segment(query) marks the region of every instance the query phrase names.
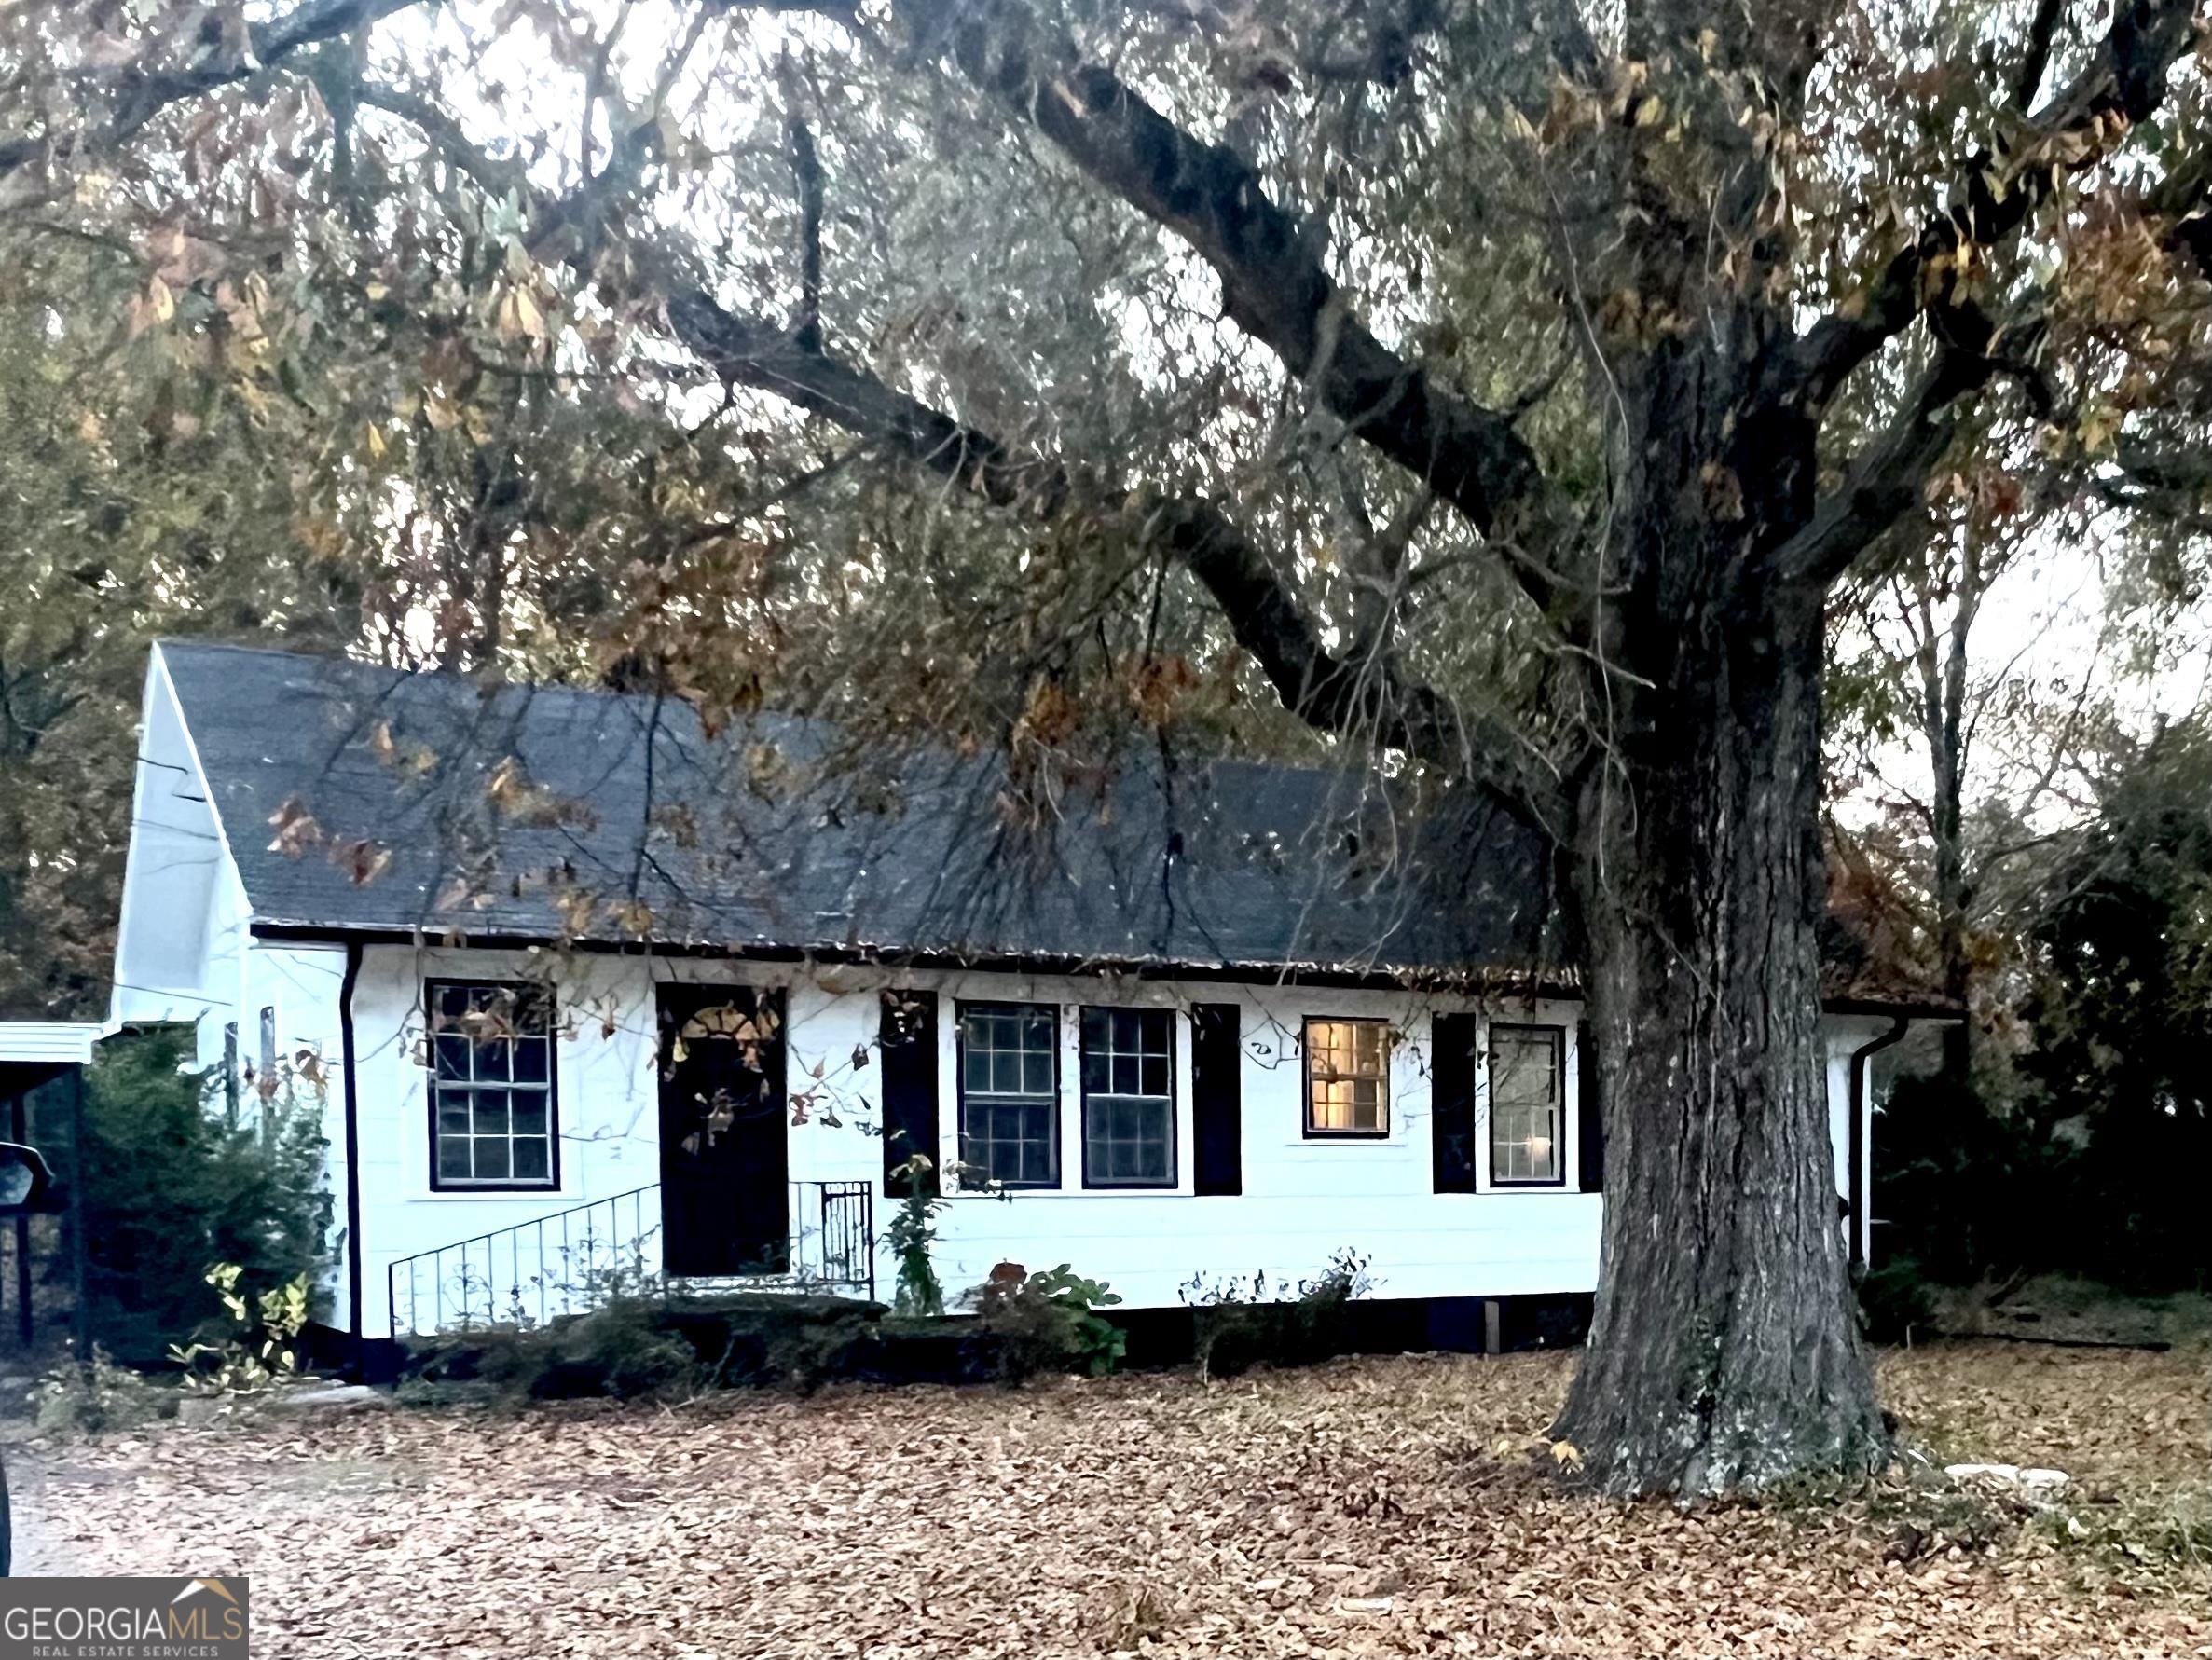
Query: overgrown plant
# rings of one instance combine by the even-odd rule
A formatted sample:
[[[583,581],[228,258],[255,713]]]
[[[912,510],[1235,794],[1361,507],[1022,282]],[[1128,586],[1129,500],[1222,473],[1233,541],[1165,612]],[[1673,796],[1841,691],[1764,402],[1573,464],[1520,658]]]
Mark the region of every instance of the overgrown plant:
[[[186,1387],[201,1392],[230,1394],[257,1393],[298,1373],[298,1341],[310,1317],[309,1285],[304,1274],[251,1298],[239,1287],[243,1270],[232,1262],[211,1266],[204,1278],[220,1300],[231,1325],[228,1335],[217,1342],[199,1340],[172,1346],[169,1358],[183,1369]]]
[[[1202,1377],[1233,1376],[1259,1364],[1284,1367],[1315,1364],[1346,1352],[1350,1338],[1349,1306],[1375,1289],[1367,1257],[1350,1247],[1337,1251],[1320,1271],[1293,1284],[1271,1285],[1264,1269],[1248,1278],[1196,1275],[1178,1289],[1181,1300],[1193,1310],[1195,1356]]]
[[[43,1375],[29,1394],[35,1424],[41,1434],[63,1435],[93,1435],[134,1429],[163,1416],[173,1407],[172,1396],[131,1369],[117,1364],[103,1349],[95,1344],[89,1362],[66,1361]]]
[[[324,1174],[320,1069],[310,1054],[258,1091],[254,1123],[227,1124],[214,1077],[187,1068],[190,1053],[176,1035],[160,1031],[119,1037],[103,1045],[87,1077],[83,1148],[70,1147],[67,1123],[34,1124],[33,1135],[54,1154],[62,1179],[82,1181],[91,1328],[94,1338],[128,1365],[152,1366],[170,1360],[172,1346],[223,1340],[234,1324],[207,1271],[211,1262],[236,1267],[235,1292],[250,1299],[301,1281],[311,1291],[327,1262],[332,1203]],[[67,1273],[67,1250],[56,1253],[49,1272]]]
[[[1095,1310],[1122,1301],[1106,1283],[1076,1274],[1066,1263],[1032,1274],[1015,1263],[999,1263],[985,1283],[967,1294],[983,1331],[995,1345],[996,1365],[1002,1376],[1013,1379],[1054,1369],[1095,1377],[1108,1375],[1118,1366],[1125,1351],[1125,1334]]]
[[[947,1202],[936,1187],[933,1160],[917,1151],[889,1172],[892,1180],[905,1182],[905,1192],[885,1228],[885,1238],[898,1264],[892,1302],[893,1311],[905,1316],[933,1316],[944,1313],[942,1287],[933,1266],[931,1251],[937,1238],[937,1222]]]

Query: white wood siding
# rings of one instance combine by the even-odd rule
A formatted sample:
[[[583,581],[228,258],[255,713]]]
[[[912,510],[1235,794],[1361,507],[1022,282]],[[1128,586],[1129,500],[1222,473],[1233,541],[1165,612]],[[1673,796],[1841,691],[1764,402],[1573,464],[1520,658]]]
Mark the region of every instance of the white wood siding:
[[[1596,1282],[1601,1200],[1575,1190],[1579,1171],[1574,1004],[1508,1005],[1497,1017],[1566,1027],[1567,1180],[1565,1189],[1434,1193],[1429,1062],[1432,1010],[1474,1006],[1404,994],[997,974],[908,974],[578,953],[555,959],[525,952],[367,946],[355,995],[365,1333],[387,1330],[386,1269],[393,1260],[659,1181],[653,982],[662,980],[782,987],[788,994],[790,1090],[815,1093],[806,1121],[789,1130],[792,1181],[873,1181],[878,1236],[893,1201],[880,1195],[878,990],[894,983],[939,994],[940,1166],[957,1159],[956,1003],[964,997],[1047,1002],[1062,1007],[1061,1191],[953,1195],[941,1222],[935,1266],[949,1293],[979,1283],[1001,1259],[1037,1269],[1064,1262],[1110,1283],[1131,1308],[1175,1307],[1192,1276],[1291,1286],[1343,1248],[1367,1255],[1381,1297],[1587,1293]],[[431,1191],[428,1083],[419,1061],[425,978],[513,979],[543,975],[551,964],[565,1021],[555,1081],[561,1145],[558,1190],[482,1194]],[[1243,1195],[1194,1198],[1188,1022],[1176,1031],[1177,1188],[1173,1191],[1082,1191],[1075,1009],[1086,1004],[1175,1008],[1203,1000],[1241,1008]],[[1389,1019],[1402,1036],[1389,1063],[1390,1132],[1380,1140],[1305,1139],[1298,1032],[1307,1015]],[[285,953],[295,993],[329,1004],[312,1014],[295,995],[285,1002],[287,1034],[317,1034],[336,1055],[336,977],[324,953]],[[1840,1192],[1843,1187],[1848,1057],[1865,1022],[1832,1022],[1828,1061]],[[343,1129],[333,1081],[333,1188],[343,1201]],[[879,1257],[879,1291],[888,1295],[894,1265]]]

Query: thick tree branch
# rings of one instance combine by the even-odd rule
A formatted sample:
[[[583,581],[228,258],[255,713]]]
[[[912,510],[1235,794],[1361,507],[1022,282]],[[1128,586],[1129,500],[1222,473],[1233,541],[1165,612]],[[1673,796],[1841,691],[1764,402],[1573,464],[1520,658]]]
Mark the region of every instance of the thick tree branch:
[[[1143,545],[1161,548],[1179,560],[1207,592],[1290,713],[1319,730],[1398,749],[1489,789],[1518,812],[1550,829],[1561,822],[1550,784],[1517,735],[1499,720],[1469,717],[1430,687],[1404,681],[1391,669],[1331,652],[1274,561],[1216,505],[1196,495],[1166,496],[1077,478],[1059,461],[1020,451],[799,340],[794,332],[735,316],[695,287],[672,295],[666,307],[675,336],[721,377],[776,395],[912,463],[965,487],[996,505],[1043,519],[1073,508],[1121,516]]]
[[[0,178],[46,158],[68,159],[81,153],[105,150],[129,140],[167,107],[249,79],[299,52],[416,5],[420,0],[304,0],[303,4],[269,21],[246,24],[249,52],[241,58],[213,57],[197,64],[162,68],[131,67],[109,79],[116,104],[106,121],[95,128],[13,140],[0,144]]]
[[[2011,91],[2011,104],[2023,114],[2033,108],[2035,98],[2040,89],[2055,45],[2057,31],[2065,14],[2067,0],[2038,0],[2036,10],[2030,21],[2027,43],[2021,62],[2016,69]]]
[[[799,315],[794,325],[794,337],[802,347],[818,349],[822,343],[821,322],[823,176],[810,130],[795,112],[787,120],[787,140],[801,205],[801,293]]]
[[[1119,516],[1140,542],[1178,558],[1211,597],[1290,713],[1319,730],[1403,751],[1488,791],[1518,816],[1555,832],[1564,820],[1556,785],[1525,741],[1500,719],[1466,713],[1432,688],[1406,681],[1390,667],[1333,653],[1274,561],[1218,507],[1198,496],[1161,496],[1080,475],[1058,460],[1018,449],[907,394],[822,350],[805,326],[787,327],[734,314],[650,242],[632,239],[633,269],[662,299],[672,335],[726,382],[772,393],[900,460],[968,489],[992,504],[1040,521],[1078,509],[1092,516]],[[429,115],[423,132],[470,177],[507,185],[505,170],[469,144],[455,124],[390,89],[364,85],[361,102],[403,116]],[[545,244],[578,212],[576,203],[540,197],[532,243]]]
[[[1569,526],[1530,448],[1508,417],[1467,400],[1385,347],[1353,312],[1303,226],[1271,199],[1256,169],[1232,151],[1186,133],[1100,63],[1079,62],[1071,43],[1043,27],[1021,0],[980,0],[962,8],[948,28],[935,5],[901,0],[898,7],[919,39],[941,39],[966,77],[1021,120],[1032,124],[1094,181],[1186,240],[1219,274],[1227,314],[1278,356],[1353,432],[1414,473],[1462,512],[1491,542],[1524,589],[1547,610],[1560,598],[1560,571],[1571,569]]]
[[[1821,503],[1807,525],[1773,551],[1771,567],[1781,582],[1825,586],[1841,576],[1854,559],[1915,505],[1956,433],[1952,406],[2000,371],[1995,359],[1946,349],[1917,384],[1903,411],[1882,435],[1869,444],[1854,461],[1844,484]]]
[[[1926,226],[1913,243],[1894,255],[1871,284],[1813,326],[1791,352],[1777,354],[1777,373],[1765,390],[1765,402],[1817,415],[1827,407],[1851,372],[1926,311],[1944,308],[1953,294],[1960,250],[1969,245],[1987,246],[2020,229],[2053,193],[2055,177],[2093,162],[2126,126],[2152,115],[2164,97],[2167,74],[2194,40],[2194,0],[2120,0],[2114,21],[2089,65],[1996,152],[1976,155],[1953,195],[1955,206]]]

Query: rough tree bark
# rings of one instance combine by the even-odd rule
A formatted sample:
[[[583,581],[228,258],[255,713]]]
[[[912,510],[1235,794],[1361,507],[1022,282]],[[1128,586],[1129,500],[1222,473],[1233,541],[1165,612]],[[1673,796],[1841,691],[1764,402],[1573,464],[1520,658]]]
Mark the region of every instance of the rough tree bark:
[[[1624,723],[1618,771],[1591,777],[1580,805],[1574,878],[1607,1128],[1605,1221],[1597,1308],[1589,1346],[1553,1434],[1582,1449],[1591,1475],[1613,1490],[1697,1495],[1760,1488],[1795,1472],[1878,1466],[1887,1443],[1849,1291],[1831,1160],[1816,941],[1823,888],[1815,819],[1820,762],[1818,602],[1803,598],[1773,632],[1729,630],[1716,610],[1689,621],[1663,718]]]

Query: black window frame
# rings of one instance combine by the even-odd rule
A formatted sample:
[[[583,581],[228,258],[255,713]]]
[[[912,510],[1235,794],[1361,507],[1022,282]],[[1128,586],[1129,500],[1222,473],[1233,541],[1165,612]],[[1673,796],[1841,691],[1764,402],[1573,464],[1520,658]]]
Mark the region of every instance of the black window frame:
[[[1061,1106],[1063,1095],[1061,1004],[1025,999],[955,998],[954,1003],[956,1100],[955,1146],[962,1168],[961,1187],[968,1188],[969,1091],[968,1085],[968,1015],[972,1010],[1044,1012],[1051,1036],[1051,1054],[1052,1069],[1049,1113],[1051,1173],[1048,1179],[1034,1181],[1008,1181],[986,1174],[980,1179],[997,1191],[1058,1191],[1063,1186],[1065,1164]],[[979,1091],[983,1096],[1008,1100],[995,1091]],[[1019,1099],[1036,1100],[1025,1092]]]
[[[1562,1025],[1541,1022],[1492,1022],[1485,1032],[1483,1052],[1483,1079],[1485,1162],[1490,1188],[1504,1190],[1564,1190],[1568,1185],[1571,1119],[1566,1072],[1567,1029]],[[1521,1036],[1543,1034],[1549,1038],[1552,1050],[1556,1114],[1555,1149],[1557,1174],[1549,1178],[1501,1178],[1497,1173],[1498,1118],[1495,1093],[1495,1063],[1497,1038],[1500,1034]]]
[[[1304,1139],[1323,1141],[1381,1141],[1390,1139],[1392,1116],[1390,1092],[1391,1022],[1381,1017],[1321,1014],[1301,1016],[1299,1041],[1301,1055],[1301,1123]],[[1371,1026],[1381,1030],[1381,1070],[1377,1077],[1380,1124],[1373,1130],[1317,1128],[1314,1122],[1312,1026],[1316,1024]]]
[[[474,1194],[560,1191],[561,1181],[558,1082],[558,1036],[553,990],[541,982],[524,980],[447,976],[423,980],[429,1185],[431,1191]],[[547,1174],[544,1178],[485,1180],[446,1178],[440,1174],[439,1079],[435,1042],[440,1031],[437,994],[453,989],[514,993],[544,1001],[546,1072],[543,1088],[546,1107]],[[511,1095],[515,1086],[511,1079],[505,1086]],[[514,1137],[511,1129],[508,1135],[511,1152]]]
[[[1082,1005],[1078,1007],[1078,1090],[1082,1187],[1086,1191],[1174,1191],[1179,1187],[1181,1176],[1177,1117],[1176,1067],[1178,1052],[1176,1032],[1179,1022],[1175,1009],[1106,1005]],[[1084,1063],[1089,1054],[1086,1018],[1093,1014],[1109,1018],[1119,1013],[1163,1020],[1166,1033],[1165,1082],[1167,1175],[1162,1180],[1097,1180],[1092,1174],[1091,1097]],[[1130,1100],[1126,1092],[1108,1090],[1102,1094]],[[1134,1099],[1152,1099],[1140,1091]]]

